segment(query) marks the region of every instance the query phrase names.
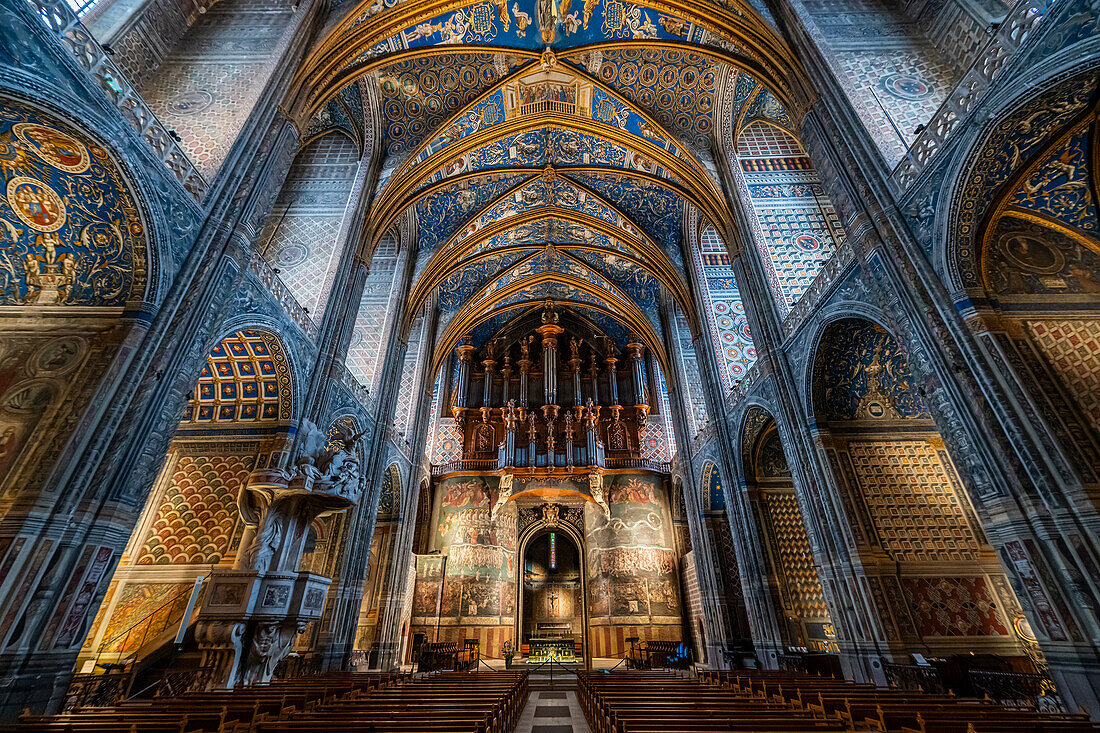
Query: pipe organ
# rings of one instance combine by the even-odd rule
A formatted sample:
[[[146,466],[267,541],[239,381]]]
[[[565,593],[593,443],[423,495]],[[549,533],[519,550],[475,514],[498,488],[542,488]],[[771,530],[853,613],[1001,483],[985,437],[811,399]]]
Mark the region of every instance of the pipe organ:
[[[559,321],[559,315],[552,302],[546,302],[535,332],[495,338],[476,348],[467,336],[455,350],[458,365],[450,410],[463,430],[463,461],[477,461],[482,468],[524,468],[568,469],[588,467],[627,467],[640,458],[640,433],[651,411],[644,345],[633,339],[621,346],[603,334],[572,334]]]

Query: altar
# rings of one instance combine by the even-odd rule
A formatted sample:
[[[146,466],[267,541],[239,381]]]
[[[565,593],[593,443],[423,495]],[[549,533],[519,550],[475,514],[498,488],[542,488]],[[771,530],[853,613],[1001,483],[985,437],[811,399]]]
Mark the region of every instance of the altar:
[[[560,662],[571,663],[576,661],[574,640],[570,637],[533,637],[529,641],[528,663],[539,664],[553,659]]]

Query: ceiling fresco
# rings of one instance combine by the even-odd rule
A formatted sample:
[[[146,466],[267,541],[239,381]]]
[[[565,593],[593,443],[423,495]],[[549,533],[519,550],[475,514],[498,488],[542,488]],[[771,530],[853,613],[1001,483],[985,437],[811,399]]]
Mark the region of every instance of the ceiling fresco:
[[[384,139],[384,151],[397,162],[403,160],[448,119],[472,102],[510,71],[502,54],[462,54],[458,55],[434,55],[405,60],[383,68],[378,73],[378,83],[381,90]]]
[[[184,420],[203,423],[257,422],[286,420],[290,418],[292,402],[291,375],[287,360],[278,339],[267,331],[243,330],[227,336],[213,347],[201,372],[186,409]]]
[[[745,1],[675,5],[617,0],[497,0],[445,3],[434,0],[370,0],[349,11],[312,53],[297,81],[296,109],[320,108],[353,78],[377,85],[381,106],[381,163],[367,229],[375,240],[410,213],[417,231],[410,314],[432,301],[441,330],[432,368],[460,337],[483,343],[550,298],[621,342],[640,337],[654,354],[664,353],[658,307],[670,297],[690,334],[703,331],[688,284],[685,214],[690,209],[724,232],[732,220],[714,157],[718,95],[735,69],[752,69],[765,85],[746,75],[736,103],[738,115],[748,121],[760,118],[787,129],[795,127],[786,110],[798,71],[791,55],[765,20]]]
[[[716,62],[704,56],[676,49],[630,49],[602,51],[597,78],[641,109],[697,154],[709,150],[713,126],[710,113],[713,107],[716,82]]]

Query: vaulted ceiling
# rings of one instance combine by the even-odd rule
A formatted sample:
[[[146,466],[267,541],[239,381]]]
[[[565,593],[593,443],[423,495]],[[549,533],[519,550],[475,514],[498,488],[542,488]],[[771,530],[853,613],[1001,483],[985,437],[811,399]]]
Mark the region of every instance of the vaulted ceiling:
[[[722,99],[732,99],[741,118],[766,104],[773,119],[786,118],[802,96],[799,68],[770,25],[744,2],[711,3],[625,2],[618,0],[494,0],[475,3],[405,0],[389,7],[380,0],[370,0],[348,11],[311,54],[299,75],[290,109],[297,120],[310,120],[346,101],[348,85],[376,85],[382,162],[368,222],[366,251],[397,222],[414,213],[417,231],[416,270],[409,311],[414,314],[425,300],[436,296],[443,330],[437,357],[465,336],[485,339],[549,297],[567,304],[606,333],[620,332],[643,340],[662,357],[660,305],[663,294],[683,312],[693,333],[700,328],[685,266],[686,215],[692,207],[731,242],[733,220],[720,180],[715,134]]]

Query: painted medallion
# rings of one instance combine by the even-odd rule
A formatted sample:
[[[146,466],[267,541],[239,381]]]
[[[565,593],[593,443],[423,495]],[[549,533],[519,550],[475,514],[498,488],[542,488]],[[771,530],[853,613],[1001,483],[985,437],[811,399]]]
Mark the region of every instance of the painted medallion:
[[[69,173],[81,173],[88,169],[90,162],[88,151],[84,145],[70,136],[53,128],[32,123],[23,123],[14,125],[13,130],[22,142],[39,157],[56,168]]]
[[[26,177],[15,177],[9,181],[7,188],[7,200],[12,209],[25,224],[41,232],[55,232],[65,224],[66,210],[61,197],[48,185],[40,181]]]

